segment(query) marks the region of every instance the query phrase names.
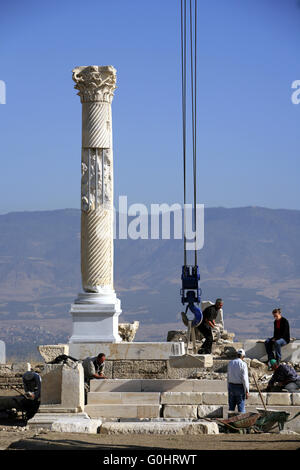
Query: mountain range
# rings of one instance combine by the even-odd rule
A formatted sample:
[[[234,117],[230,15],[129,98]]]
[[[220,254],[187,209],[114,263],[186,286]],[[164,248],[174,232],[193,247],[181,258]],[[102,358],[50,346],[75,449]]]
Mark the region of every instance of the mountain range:
[[[202,300],[214,300],[218,297],[223,297],[225,329],[235,333],[237,339],[262,338],[272,335],[273,321],[272,308],[281,307],[284,316],[290,320],[292,337],[300,337],[300,322],[298,312],[300,300],[300,258],[299,251],[300,229],[300,211],[257,207],[227,208],[205,208],[204,215],[204,247],[197,253],[201,276]],[[36,346],[40,344],[51,344],[67,342],[72,330],[72,321],[69,313],[70,305],[81,290],[80,263],[80,210],[73,209],[51,211],[17,212],[0,215],[0,339],[6,342],[8,356],[25,357],[36,355]],[[182,307],[180,300],[181,272],[183,261],[183,241],[179,239],[115,239],[114,246],[114,276],[116,293],[121,300],[122,312],[119,322],[140,321],[136,341],[165,341],[169,330],[184,329],[180,314]],[[193,263],[193,256],[190,252],[188,262]]]

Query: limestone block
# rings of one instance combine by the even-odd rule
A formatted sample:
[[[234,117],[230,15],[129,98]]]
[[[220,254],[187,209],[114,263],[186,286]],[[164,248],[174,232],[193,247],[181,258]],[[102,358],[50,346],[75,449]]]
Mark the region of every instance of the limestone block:
[[[0,340],[0,364],[5,364],[6,362],[6,346],[4,341]]]
[[[87,399],[88,404],[121,404],[156,405],[160,405],[160,394],[150,392],[146,393],[140,392],[89,392]]]
[[[41,391],[41,404],[61,404],[62,386],[62,373],[63,365],[46,365],[46,366],[41,374],[42,378]]]
[[[211,434],[219,434],[219,429],[217,423],[204,421],[199,421],[191,423],[179,422],[138,422],[134,423],[130,422],[125,423],[117,422],[109,422],[103,423],[100,429],[100,434],[106,434],[110,435],[117,434],[139,434],[180,435],[188,435]]]
[[[100,380],[94,379],[90,381],[90,391],[93,392],[142,392],[142,381],[137,379],[114,379]],[[154,389],[149,391],[155,391]]]
[[[174,356],[169,358],[169,364],[171,368],[209,368],[213,366],[213,357],[211,354],[203,355],[193,355],[185,354],[187,355]]]
[[[289,393],[267,393],[267,405],[291,405],[291,394]]]
[[[90,356],[96,356],[100,352],[104,353],[109,360],[158,360],[169,359],[170,356],[185,354],[185,347],[184,343],[176,342],[137,342],[129,343],[123,342],[119,343],[105,342],[101,342],[101,344],[95,343],[70,344],[70,355],[80,359]]]
[[[159,417],[160,413],[160,405],[144,405],[128,404],[124,405],[120,404],[98,405],[89,405],[89,404],[85,406],[85,411],[89,416],[91,418],[140,418],[138,419],[147,418],[152,418]]]
[[[31,370],[31,366],[30,363],[24,362],[21,362],[17,363],[13,363],[11,368],[12,372],[17,373],[24,373]]]
[[[62,418],[58,419],[52,423],[51,428],[51,432],[78,433],[85,433],[94,434],[100,432],[100,427],[102,423],[102,419],[81,419],[76,417],[72,418]]]
[[[266,351],[264,343],[266,339],[249,339],[244,342],[244,349],[246,353],[246,356],[252,359],[256,358],[261,361],[266,361],[267,359]],[[281,350],[282,356],[282,361],[288,361],[294,363],[300,363],[300,340],[291,341],[288,345],[283,346]]]
[[[124,378],[153,378],[155,379],[166,378],[167,374],[167,360],[153,360],[155,361],[147,360],[117,360],[113,362],[113,377],[121,379]]]
[[[246,405],[262,405],[262,402],[259,393],[253,392],[251,392],[246,402]],[[265,405],[267,401],[267,395],[266,393],[262,393],[262,395]]]
[[[199,405],[198,408],[198,417],[201,418],[223,418],[223,409],[222,405],[221,407],[217,405]]]
[[[63,365],[62,370],[62,377],[61,400],[61,405],[64,407],[77,407],[79,411],[83,411],[84,407],[84,375],[83,368],[81,364],[76,364],[75,368],[67,365]]]
[[[300,393],[292,393],[291,396],[292,405],[296,406],[300,406]]]
[[[202,399],[202,403],[208,405],[216,405],[220,404],[223,405],[228,404],[228,397],[226,392],[203,392]]]
[[[65,354],[65,355],[69,355],[69,345],[67,344],[58,344],[56,345],[41,345],[37,348],[39,352],[43,358],[46,363],[54,360],[57,356]]]
[[[163,392],[161,395],[161,404],[188,405],[197,405],[202,403],[202,393],[200,392]]]
[[[197,405],[163,405],[163,414],[164,418],[190,418],[197,419]]]
[[[122,341],[127,342],[132,342],[134,339],[137,331],[139,327],[139,321],[135,321],[131,324],[132,323],[119,323],[118,328],[119,334],[122,339]]]

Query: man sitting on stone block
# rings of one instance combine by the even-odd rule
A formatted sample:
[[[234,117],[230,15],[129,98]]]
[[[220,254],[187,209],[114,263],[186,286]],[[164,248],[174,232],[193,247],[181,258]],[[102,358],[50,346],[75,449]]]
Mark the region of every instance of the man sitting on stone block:
[[[279,365],[275,359],[271,359],[270,364],[274,372],[268,384],[266,391],[280,391],[285,390],[291,393],[296,392],[300,389],[300,377],[297,373],[293,367],[287,364],[283,363]]]
[[[87,399],[87,394],[90,388],[90,379],[106,379],[105,375],[104,377],[105,361],[106,357],[104,353],[100,353],[95,357],[88,357],[82,361],[82,364],[84,371],[85,395]]]
[[[271,359],[276,359],[278,364],[280,363],[281,359],[281,347],[289,343],[290,341],[290,336],[289,323],[286,318],[282,317],[280,308],[275,308],[272,312],[274,319],[274,332],[272,338],[268,338],[265,342],[265,346],[268,357],[269,366]],[[275,351],[275,358],[273,350]]]

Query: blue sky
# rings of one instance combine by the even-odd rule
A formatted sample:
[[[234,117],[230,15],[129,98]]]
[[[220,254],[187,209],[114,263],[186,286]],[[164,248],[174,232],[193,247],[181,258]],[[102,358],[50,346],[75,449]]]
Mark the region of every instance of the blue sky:
[[[0,212],[70,208],[80,208],[81,103],[73,87],[72,68],[81,65],[113,65],[117,70],[117,88],[113,103],[113,116],[115,200],[121,195],[128,195],[128,203],[181,203],[183,198],[181,104],[180,25],[180,0],[90,0],[14,1],[2,0],[0,15],[0,79],[6,83],[6,105],[0,104],[0,153],[1,157]],[[299,170],[300,105],[291,103],[292,82],[300,78],[299,54],[300,46],[300,6],[298,0],[198,0],[198,171],[198,202],[210,206],[236,207],[254,205],[275,208],[300,209]]]

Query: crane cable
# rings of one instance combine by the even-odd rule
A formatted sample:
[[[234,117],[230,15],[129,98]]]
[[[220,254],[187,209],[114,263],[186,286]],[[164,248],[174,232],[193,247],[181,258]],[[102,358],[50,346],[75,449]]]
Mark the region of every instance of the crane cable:
[[[190,40],[190,55],[191,75],[190,79],[191,85],[191,103],[192,125],[192,142],[193,164],[193,226],[195,237],[194,263],[197,267],[197,242],[196,238],[197,228],[196,212],[197,198],[197,177],[196,173],[197,167],[197,139],[196,135],[197,131],[197,114],[196,110],[197,102],[197,0],[191,0],[189,2],[189,18]],[[186,248],[186,177],[187,135],[187,98],[186,94],[187,86],[187,58],[186,54],[187,44],[187,9],[186,0],[181,0],[181,63],[182,85],[182,117],[183,139],[183,162],[184,184],[184,265],[187,265]],[[194,7],[194,30],[193,27],[193,5]]]

